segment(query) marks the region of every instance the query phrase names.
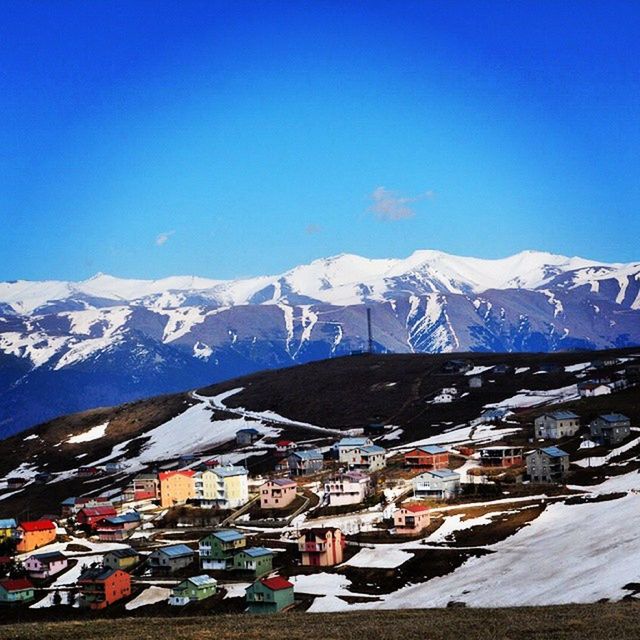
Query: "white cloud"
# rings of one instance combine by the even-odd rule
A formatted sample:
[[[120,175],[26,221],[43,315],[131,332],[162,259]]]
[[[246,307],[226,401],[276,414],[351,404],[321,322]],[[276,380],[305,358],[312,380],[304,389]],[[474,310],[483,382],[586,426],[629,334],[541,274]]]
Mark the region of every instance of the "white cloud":
[[[370,197],[373,202],[370,209],[378,219],[390,221],[394,221],[409,218],[415,216],[415,211],[410,205],[416,202],[426,199],[431,199],[435,195],[433,191],[428,191],[417,196],[409,197],[405,197],[387,189],[383,186],[379,186],[373,192]]]
[[[175,232],[174,230],[166,232],[161,233],[156,237],[155,244],[158,246],[163,246]]]

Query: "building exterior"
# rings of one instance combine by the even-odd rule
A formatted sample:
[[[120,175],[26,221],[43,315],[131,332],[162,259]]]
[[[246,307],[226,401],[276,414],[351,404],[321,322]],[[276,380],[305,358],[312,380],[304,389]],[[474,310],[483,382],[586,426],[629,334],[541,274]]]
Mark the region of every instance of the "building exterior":
[[[174,587],[168,600],[168,604],[174,606],[183,606],[192,602],[200,601],[210,597],[217,593],[217,581],[213,578],[205,574],[188,578]]]
[[[430,524],[430,512],[429,508],[423,505],[415,504],[407,504],[395,511],[393,515],[395,532],[399,535],[418,535],[424,531]]]
[[[495,446],[491,446],[479,449],[481,465],[487,467],[501,467],[506,468],[514,466],[518,466],[523,464],[523,447]]]
[[[179,570],[190,565],[193,561],[195,553],[192,549],[183,544],[175,544],[155,549],[148,557],[147,562],[154,574],[169,574]]]
[[[117,513],[116,509],[111,505],[104,505],[106,506],[84,507],[78,511],[75,517],[76,523],[82,526],[86,526],[95,530],[97,523],[106,518],[116,517]]]
[[[228,529],[221,530],[212,532],[199,541],[199,556],[201,568],[207,570],[225,570],[233,568],[233,559],[236,553],[246,548],[246,539],[245,535],[236,530]]]
[[[257,430],[253,428],[246,428],[244,429],[240,429],[236,434],[236,444],[240,446],[246,446],[252,444],[261,438],[261,433]]]
[[[96,524],[95,529],[100,540],[103,541],[120,541],[125,539],[130,536],[133,530],[141,525],[141,517],[139,513],[135,512],[129,512],[121,515],[107,518],[101,520]]]
[[[160,495],[160,506],[163,508],[168,508],[172,506],[185,503],[190,499],[196,497],[194,478],[195,472],[192,470],[180,470],[174,471],[160,472],[158,476]]]
[[[543,414],[535,419],[534,424],[534,429],[535,437],[541,439],[558,439],[575,435],[578,431],[580,427],[580,419],[578,415],[570,411],[556,411]]]
[[[433,398],[432,402],[436,404],[449,403],[453,402],[458,396],[458,392],[456,388],[452,387],[448,388],[444,388]]]
[[[112,506],[110,500],[104,497],[71,497],[64,500],[61,504],[61,515],[64,517],[69,517],[74,516],[83,508],[87,507],[108,506]]]
[[[270,578],[261,578],[246,589],[246,599],[249,613],[253,614],[274,613],[284,610],[294,604],[294,588],[292,583],[285,579],[279,576],[274,576]]]
[[[89,478],[94,477],[101,474],[102,470],[98,467],[92,466],[84,466],[78,468],[76,473],[77,477],[82,478]]]
[[[467,372],[471,370],[473,366],[472,362],[468,360],[459,359],[456,359],[445,362],[442,368],[444,373],[458,374],[462,374]]]
[[[339,564],[343,561],[343,550],[346,543],[340,529],[331,527],[325,528],[316,528],[308,530],[302,533],[298,539],[298,549],[301,554],[301,563],[305,566],[332,566]]]
[[[7,488],[10,490],[18,490],[24,487],[28,482],[26,478],[18,477],[11,477],[7,479]]]
[[[158,477],[156,474],[146,473],[135,476],[132,482],[133,494],[133,501],[156,500],[160,498],[160,486]]]
[[[0,580],[0,604],[7,604],[11,605],[28,603],[34,600],[35,596],[35,589],[31,582],[25,578],[20,578],[16,579],[8,579]]]
[[[592,439],[605,446],[614,446],[620,443],[630,435],[630,418],[621,414],[604,414],[592,421],[590,425],[590,431]]]
[[[530,453],[526,457],[527,474],[532,482],[547,483],[554,483],[561,482],[566,476],[569,470],[570,459],[569,454],[557,447],[553,446],[539,449]]]
[[[348,463],[350,468],[366,471],[371,473],[382,469],[386,467],[386,450],[382,447],[374,445],[354,449],[350,454],[352,462]]]
[[[66,556],[59,551],[46,553],[34,554],[28,557],[23,563],[25,568],[29,573],[30,577],[40,579],[46,579],[64,570],[68,565],[68,561]]]
[[[0,519],[0,543],[4,540],[14,538],[17,527],[17,523],[15,519],[11,518],[6,518],[4,519]]]
[[[324,459],[322,454],[319,450],[313,449],[308,450],[294,451],[287,458],[289,466],[289,471],[294,475],[308,475],[316,473],[322,470],[324,465]]]
[[[248,472],[246,468],[239,466],[221,466],[197,473],[195,485],[196,498],[201,506],[210,507],[216,507],[222,509],[235,509],[247,503],[249,499],[248,486]]]
[[[19,553],[27,553],[48,544],[56,539],[56,525],[50,520],[27,521],[20,523],[16,530],[16,536],[18,540],[16,551]]]
[[[290,505],[295,500],[297,489],[297,483],[291,479],[284,478],[280,479],[273,479],[268,481],[261,486],[259,490],[260,498],[260,505],[262,509],[283,509]]]
[[[608,395],[612,393],[612,388],[608,384],[596,382],[589,382],[578,383],[578,389],[580,397],[595,397],[604,395]]]
[[[483,380],[481,376],[473,376],[469,378],[469,388],[473,389],[477,389],[482,387],[483,385]]]
[[[131,595],[131,578],[129,574],[121,570],[102,567],[89,568],[81,574],[77,582],[80,593],[79,603],[81,607],[97,610],[105,608],[117,601]]]
[[[371,478],[367,475],[358,471],[350,471],[331,479],[324,483],[324,497],[327,502],[328,506],[341,506],[361,503],[371,494]]]
[[[453,497],[459,493],[461,477],[458,473],[449,469],[440,469],[426,472],[413,478],[414,497],[419,498],[425,498],[448,499]]]
[[[115,569],[126,570],[130,569],[138,563],[140,559],[138,552],[131,548],[125,548],[123,549],[117,549],[106,552],[103,558],[103,564],[106,568]]]
[[[276,455],[281,456],[286,456],[291,452],[297,449],[297,445],[295,442],[288,440],[280,440],[275,444]]]
[[[416,448],[404,454],[405,465],[414,468],[435,469],[446,468],[449,464],[449,452],[445,449],[436,445],[429,445]]]
[[[240,571],[251,572],[252,576],[257,578],[267,574],[272,571],[273,559],[274,553],[269,549],[262,547],[252,547],[241,550],[233,556],[233,568]]]
[[[343,438],[338,442],[333,445],[332,449],[339,462],[346,463],[348,464],[352,457],[351,454],[354,450],[364,447],[372,446],[373,442],[367,437],[349,437],[347,438]]]

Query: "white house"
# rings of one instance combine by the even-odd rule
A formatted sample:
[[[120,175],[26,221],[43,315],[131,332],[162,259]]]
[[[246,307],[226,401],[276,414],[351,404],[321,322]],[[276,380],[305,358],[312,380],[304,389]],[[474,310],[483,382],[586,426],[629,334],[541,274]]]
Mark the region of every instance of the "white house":
[[[353,450],[364,447],[372,446],[373,442],[369,438],[363,437],[351,437],[349,438],[343,438],[338,442],[334,444],[332,448],[339,462],[347,463],[350,459],[350,455]]]
[[[386,450],[382,447],[374,445],[355,448],[350,450],[343,461],[348,465],[350,469],[356,469],[371,472],[377,471],[386,467]]]
[[[341,506],[353,504],[358,504],[364,501],[371,491],[371,481],[369,476],[363,473],[356,471],[350,471],[328,481],[324,483],[324,495],[327,502],[328,506]]]
[[[580,427],[580,420],[578,415],[570,411],[554,411],[552,412],[543,414],[534,420],[534,426],[535,437],[545,439],[556,439],[573,436],[577,433]]]
[[[428,471],[413,478],[413,484],[414,494],[416,498],[434,498],[445,499],[453,497],[459,492],[460,486],[460,474],[448,469],[441,469]]]
[[[454,386],[449,388],[444,388],[434,397],[432,402],[437,404],[444,403],[450,403],[454,401],[458,396],[458,391]]]
[[[586,382],[578,385],[579,395],[584,398],[589,397],[594,397],[603,395],[607,395],[612,393],[612,389],[610,385],[604,383],[590,382]]]

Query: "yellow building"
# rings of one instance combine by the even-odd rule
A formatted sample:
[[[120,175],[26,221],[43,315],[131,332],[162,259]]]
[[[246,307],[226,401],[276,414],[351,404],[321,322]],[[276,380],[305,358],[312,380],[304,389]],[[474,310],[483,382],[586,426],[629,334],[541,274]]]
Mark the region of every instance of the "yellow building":
[[[203,506],[215,506],[225,509],[237,508],[248,502],[248,472],[244,467],[234,466],[226,466],[204,471],[196,476],[196,496]]]
[[[0,542],[6,539],[14,537],[14,533],[17,528],[17,523],[15,519],[11,518],[7,519],[0,519]]]
[[[158,477],[160,488],[160,501],[161,507],[166,508],[179,504],[183,504],[188,500],[196,497],[194,477],[196,473],[192,470],[179,470],[158,473]]]

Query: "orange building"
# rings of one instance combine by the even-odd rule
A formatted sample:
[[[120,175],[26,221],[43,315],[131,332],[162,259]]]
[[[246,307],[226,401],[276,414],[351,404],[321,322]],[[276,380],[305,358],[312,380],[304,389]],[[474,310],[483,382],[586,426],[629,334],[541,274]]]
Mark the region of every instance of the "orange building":
[[[332,566],[339,564],[343,561],[343,550],[346,543],[343,537],[341,530],[337,528],[315,528],[302,533],[298,540],[298,548],[301,554],[302,565],[307,566]]]
[[[131,594],[131,578],[129,574],[121,570],[102,567],[86,569],[80,576],[77,583],[80,593],[80,606],[95,609],[102,609]]]
[[[29,521],[23,522],[17,527],[16,532],[19,541],[16,547],[16,551],[20,553],[29,552],[53,542],[56,538],[56,526],[51,520],[39,520],[35,521]]]
[[[183,504],[188,500],[195,497],[195,483],[194,478],[195,472],[192,470],[180,470],[159,473],[158,477],[160,488],[160,503],[161,507],[166,508],[179,504]]]

